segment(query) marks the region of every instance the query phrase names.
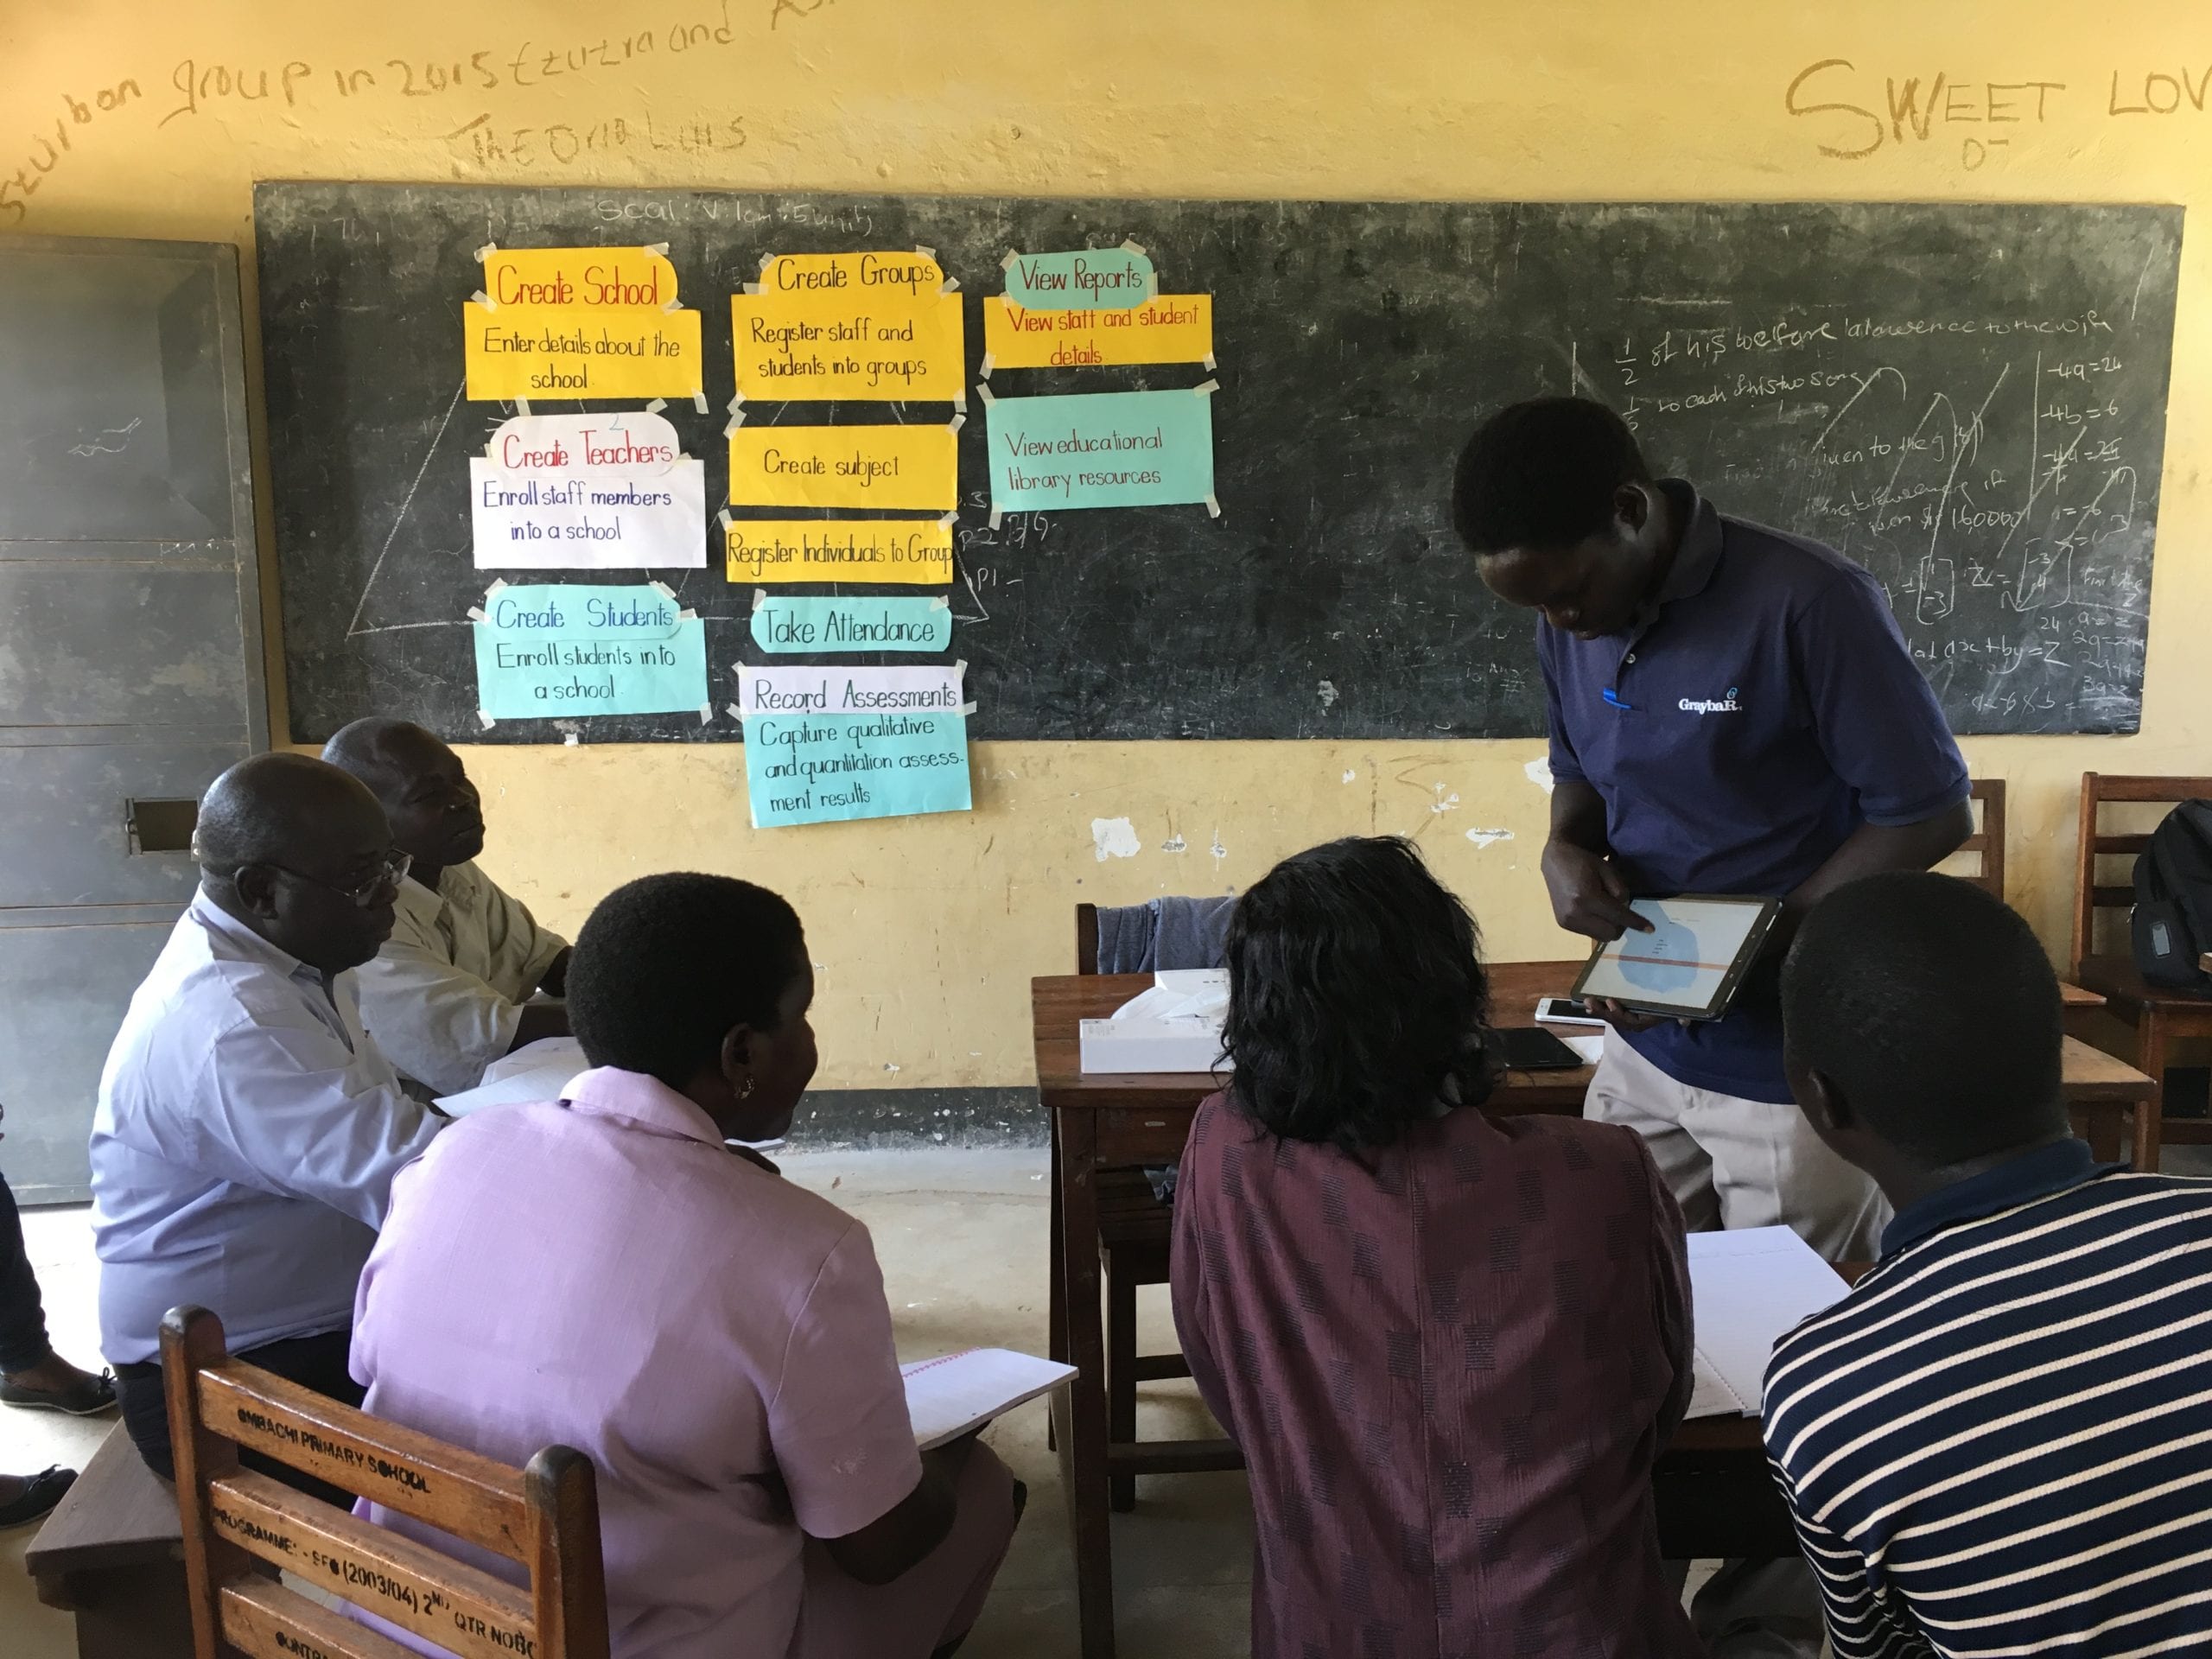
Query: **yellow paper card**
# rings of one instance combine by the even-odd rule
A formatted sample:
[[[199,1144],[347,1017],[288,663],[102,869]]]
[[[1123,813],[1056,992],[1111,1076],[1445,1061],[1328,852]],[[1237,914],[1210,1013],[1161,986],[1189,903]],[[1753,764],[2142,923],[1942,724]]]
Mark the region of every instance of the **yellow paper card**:
[[[781,256],[763,265],[758,293],[733,296],[733,337],[738,390],[747,398],[951,401],[961,394],[963,380],[963,333],[960,296],[940,292],[944,276],[935,259],[916,253],[872,252]]]
[[[700,316],[696,309],[666,309],[678,297],[675,268],[664,256],[637,246],[497,250],[484,259],[484,301],[472,299],[464,305],[464,347],[467,397],[480,401],[652,397],[692,398],[704,387]]]
[[[955,434],[949,425],[884,425],[804,427],[744,426],[730,435],[730,501],[758,505],[950,510],[957,505],[957,448]]]
[[[595,312],[618,310],[658,311],[677,297],[677,276],[666,256],[641,247],[587,247],[495,250],[485,257],[484,291],[494,305],[575,306]]]
[[[985,346],[995,369],[1203,362],[1213,354],[1211,295],[1158,296],[1134,308],[1094,310],[1030,310],[995,295],[984,297]]]
[[[504,306],[491,310],[473,301],[465,305],[467,396],[473,401],[666,397],[690,400],[703,388],[701,321],[698,311],[613,311],[569,306]]]
[[[950,526],[928,520],[731,520],[727,526],[726,573],[730,582],[843,582],[949,586],[952,580],[952,533]]]

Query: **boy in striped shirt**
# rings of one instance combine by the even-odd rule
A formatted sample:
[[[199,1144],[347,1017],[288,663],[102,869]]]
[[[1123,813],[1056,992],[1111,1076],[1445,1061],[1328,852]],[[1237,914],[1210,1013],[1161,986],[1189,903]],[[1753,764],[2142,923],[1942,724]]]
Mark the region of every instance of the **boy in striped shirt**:
[[[1783,976],[1786,1065],[1799,1106],[1827,1145],[1873,1177],[1895,1206],[1877,1266],[1844,1300],[1777,1344],[1765,1383],[1765,1445],[1825,1595],[1837,1659],[2045,1653],[2107,1658],[2212,1649],[2212,1184],[2097,1165],[2071,1131],[2060,1090],[2061,998],[2052,970],[2025,922],[1992,896],[1949,877],[1914,874],[1874,876],[1840,889],[1807,919]]]

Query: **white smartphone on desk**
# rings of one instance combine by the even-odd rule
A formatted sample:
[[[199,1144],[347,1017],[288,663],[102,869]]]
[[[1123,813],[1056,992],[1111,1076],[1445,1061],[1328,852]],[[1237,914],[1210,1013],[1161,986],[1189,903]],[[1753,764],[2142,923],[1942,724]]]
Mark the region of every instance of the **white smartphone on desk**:
[[[1593,1014],[1587,1006],[1576,999],[1548,996],[1539,1000],[1534,1018],[1540,1022],[1587,1026],[1603,1029],[1607,1023]]]

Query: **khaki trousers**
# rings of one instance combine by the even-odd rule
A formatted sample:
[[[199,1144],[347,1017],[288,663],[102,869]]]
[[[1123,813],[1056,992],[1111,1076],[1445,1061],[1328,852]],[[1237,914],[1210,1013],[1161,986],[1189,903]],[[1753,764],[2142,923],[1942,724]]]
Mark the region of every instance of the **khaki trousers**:
[[[1624,1125],[1639,1133],[1692,1231],[1787,1224],[1829,1262],[1874,1259],[1890,1209],[1871,1179],[1827,1148],[1794,1104],[1758,1102],[1690,1087],[1669,1076],[1610,1031],[1588,1093],[1584,1115],[1587,1119]]]

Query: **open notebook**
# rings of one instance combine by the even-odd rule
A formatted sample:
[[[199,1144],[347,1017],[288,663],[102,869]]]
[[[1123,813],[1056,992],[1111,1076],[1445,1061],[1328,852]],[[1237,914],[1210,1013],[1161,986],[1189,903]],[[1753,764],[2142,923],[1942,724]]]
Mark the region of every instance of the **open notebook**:
[[[910,1415],[918,1448],[925,1451],[954,1440],[1010,1409],[1061,1386],[1077,1374],[1074,1367],[1003,1349],[973,1349],[901,1366]]]
[[[1845,1281],[1786,1226],[1689,1234],[1688,1249],[1693,1297],[1695,1380],[1687,1416],[1758,1415],[1762,1406],[1764,1373],[1776,1342],[1802,1320],[1841,1300],[1849,1288]]]

